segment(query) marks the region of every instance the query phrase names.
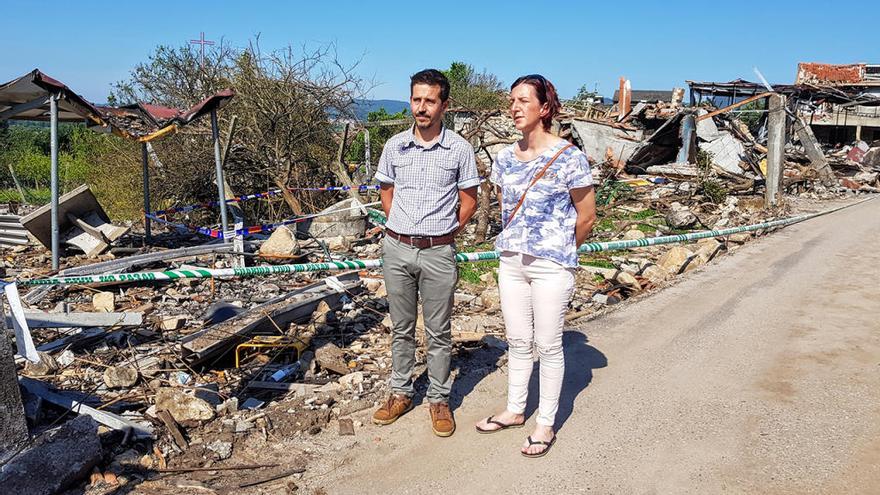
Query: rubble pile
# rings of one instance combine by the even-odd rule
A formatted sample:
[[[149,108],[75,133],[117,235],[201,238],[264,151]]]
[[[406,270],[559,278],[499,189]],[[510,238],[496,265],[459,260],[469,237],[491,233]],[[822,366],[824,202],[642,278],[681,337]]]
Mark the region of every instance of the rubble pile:
[[[34,385],[23,387],[25,407],[32,432],[37,435],[67,421],[70,415],[59,396],[101,413],[89,414],[102,425],[99,430],[119,435],[115,442],[106,441],[101,462],[94,463],[93,487],[104,486],[111,475],[114,487],[151,479],[157,470],[228,463],[260,463],[260,453],[247,446],[252,440],[315,434],[358,411],[374,407],[385,395],[391,364],[389,307],[380,271],[334,275],[346,287],[341,293],[322,282],[332,274],[316,272],[274,278],[186,279],[164,284],[121,284],[100,287],[68,286],[46,292],[28,309],[29,322],[49,314],[63,325],[86,319],[97,326],[89,328],[36,328],[32,330],[41,357],[38,364],[18,359],[20,379]],[[483,338],[504,334],[496,303],[485,309],[479,291],[465,289],[456,295],[457,307],[453,324],[457,362],[484,345]],[[211,253],[151,264],[150,269],[179,269],[228,266],[230,255]],[[42,272],[43,249],[31,246],[10,250],[16,259],[14,275],[25,278]],[[378,243],[357,245],[342,256],[365,258],[378,257]],[[455,373],[464,374],[475,367],[483,374],[496,368],[473,362],[460,362]],[[119,443],[127,428],[135,426],[152,433]],[[421,316],[416,331],[421,343],[425,338]],[[300,300],[289,294],[315,292],[315,296]],[[239,482],[240,473],[229,472],[229,483]],[[87,259],[67,258],[68,268]],[[358,432],[362,424],[351,422],[348,432]],[[307,456],[291,457],[291,462],[305,464]],[[223,328],[249,329],[240,336]],[[421,349],[416,361],[423,367],[426,357]],[[321,250],[313,250],[305,255],[320,259]],[[217,341],[199,348],[208,337]],[[306,303],[305,314],[297,308]]]

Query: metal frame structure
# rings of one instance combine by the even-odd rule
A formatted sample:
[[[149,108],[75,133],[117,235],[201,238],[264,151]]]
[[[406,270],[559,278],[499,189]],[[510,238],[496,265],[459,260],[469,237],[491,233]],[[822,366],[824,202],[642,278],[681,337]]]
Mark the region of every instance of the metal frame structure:
[[[50,146],[51,168],[50,172],[51,208],[51,238],[52,270],[59,270],[60,240],[58,206],[60,192],[58,168],[58,122],[82,122],[142,143],[142,152],[144,191],[144,210],[150,211],[149,156],[147,146],[150,141],[167,135],[209,113],[211,117],[212,134],[214,145],[219,198],[223,231],[228,231],[222,164],[220,156],[219,131],[216,112],[236,94],[230,89],[221,91],[209,97],[186,111],[153,105],[138,104],[121,107],[97,106],[89,102],[62,83],[36,69],[25,75],[0,85],[0,121],[15,120],[50,121]],[[139,120],[141,125],[137,130],[125,125],[125,120],[133,118]],[[145,238],[148,243],[151,238],[150,220],[145,217]]]

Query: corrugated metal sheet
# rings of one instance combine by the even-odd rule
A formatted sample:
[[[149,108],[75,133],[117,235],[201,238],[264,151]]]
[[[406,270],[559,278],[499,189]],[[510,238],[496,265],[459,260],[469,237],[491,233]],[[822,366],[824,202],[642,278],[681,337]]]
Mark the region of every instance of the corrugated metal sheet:
[[[230,88],[218,92],[186,110],[182,110],[158,105],[143,103],[137,103],[120,107],[98,106],[105,118],[112,126],[125,131],[127,135],[138,138],[151,134],[172,125],[186,125],[216,109],[223,108],[235,94]]]
[[[21,224],[19,216],[10,214],[2,214],[0,217],[0,246],[11,247],[21,245],[26,245],[30,243],[26,229]]]
[[[82,122],[86,118],[97,124],[104,125],[100,113],[96,107],[61,82],[35,69],[29,73],[6,83],[0,84],[0,111],[8,110],[16,105],[26,103],[42,97],[48,97],[52,93],[58,93],[61,97],[58,103],[58,118],[62,121]],[[20,120],[26,120],[49,121],[48,102],[44,104],[16,114],[14,118]]]
[[[48,100],[40,101],[56,93],[61,96],[58,105],[58,118],[62,121],[80,122],[86,119],[93,124],[129,138],[138,138],[155,133],[166,127],[186,125],[215,109],[224,107],[235,94],[231,89],[222,90],[210,96],[188,109],[184,110],[144,103],[139,103],[121,107],[97,106],[86,100],[59,81],[35,69],[29,73],[6,83],[0,84],[0,117],[21,120],[49,121]],[[3,116],[3,112],[12,112],[14,107],[16,112]],[[25,104],[26,108],[18,107]]]

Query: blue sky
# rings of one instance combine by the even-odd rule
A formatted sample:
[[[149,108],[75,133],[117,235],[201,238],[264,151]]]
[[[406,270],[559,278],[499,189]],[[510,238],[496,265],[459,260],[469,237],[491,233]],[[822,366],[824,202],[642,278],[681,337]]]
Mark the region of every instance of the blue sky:
[[[756,65],[772,83],[792,83],[798,61],[880,63],[880,31],[872,26],[880,17],[880,1],[820,2],[816,0],[715,2],[707,1],[524,2],[508,1],[387,2],[311,1],[307,2],[155,0],[151,2],[89,1],[68,2],[3,0],[4,28],[0,33],[0,81],[7,81],[36,67],[64,82],[90,100],[104,103],[112,82],[123,79],[137,62],[145,61],[156,45],[181,45],[205,32],[207,39],[243,46],[259,32],[264,50],[291,45],[335,43],[342,61],[359,62],[358,74],[379,83],[369,97],[407,100],[409,74],[426,67],[446,68],[456,59],[497,74],[507,85],[521,74],[540,72],[555,82],[563,98],[573,96],[582,84],[597,85],[601,94],[611,96],[621,75],[631,78],[634,89],[671,89],[687,79],[725,81],[739,77],[756,80],[752,69]]]

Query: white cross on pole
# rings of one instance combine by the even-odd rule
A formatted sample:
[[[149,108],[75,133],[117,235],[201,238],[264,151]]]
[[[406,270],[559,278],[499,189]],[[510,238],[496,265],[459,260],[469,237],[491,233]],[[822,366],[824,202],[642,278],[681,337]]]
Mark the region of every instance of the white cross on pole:
[[[204,49],[205,45],[213,45],[216,43],[213,41],[209,41],[205,40],[205,33],[200,31],[200,40],[190,40],[190,44],[196,44],[200,45],[200,64],[204,67]]]

